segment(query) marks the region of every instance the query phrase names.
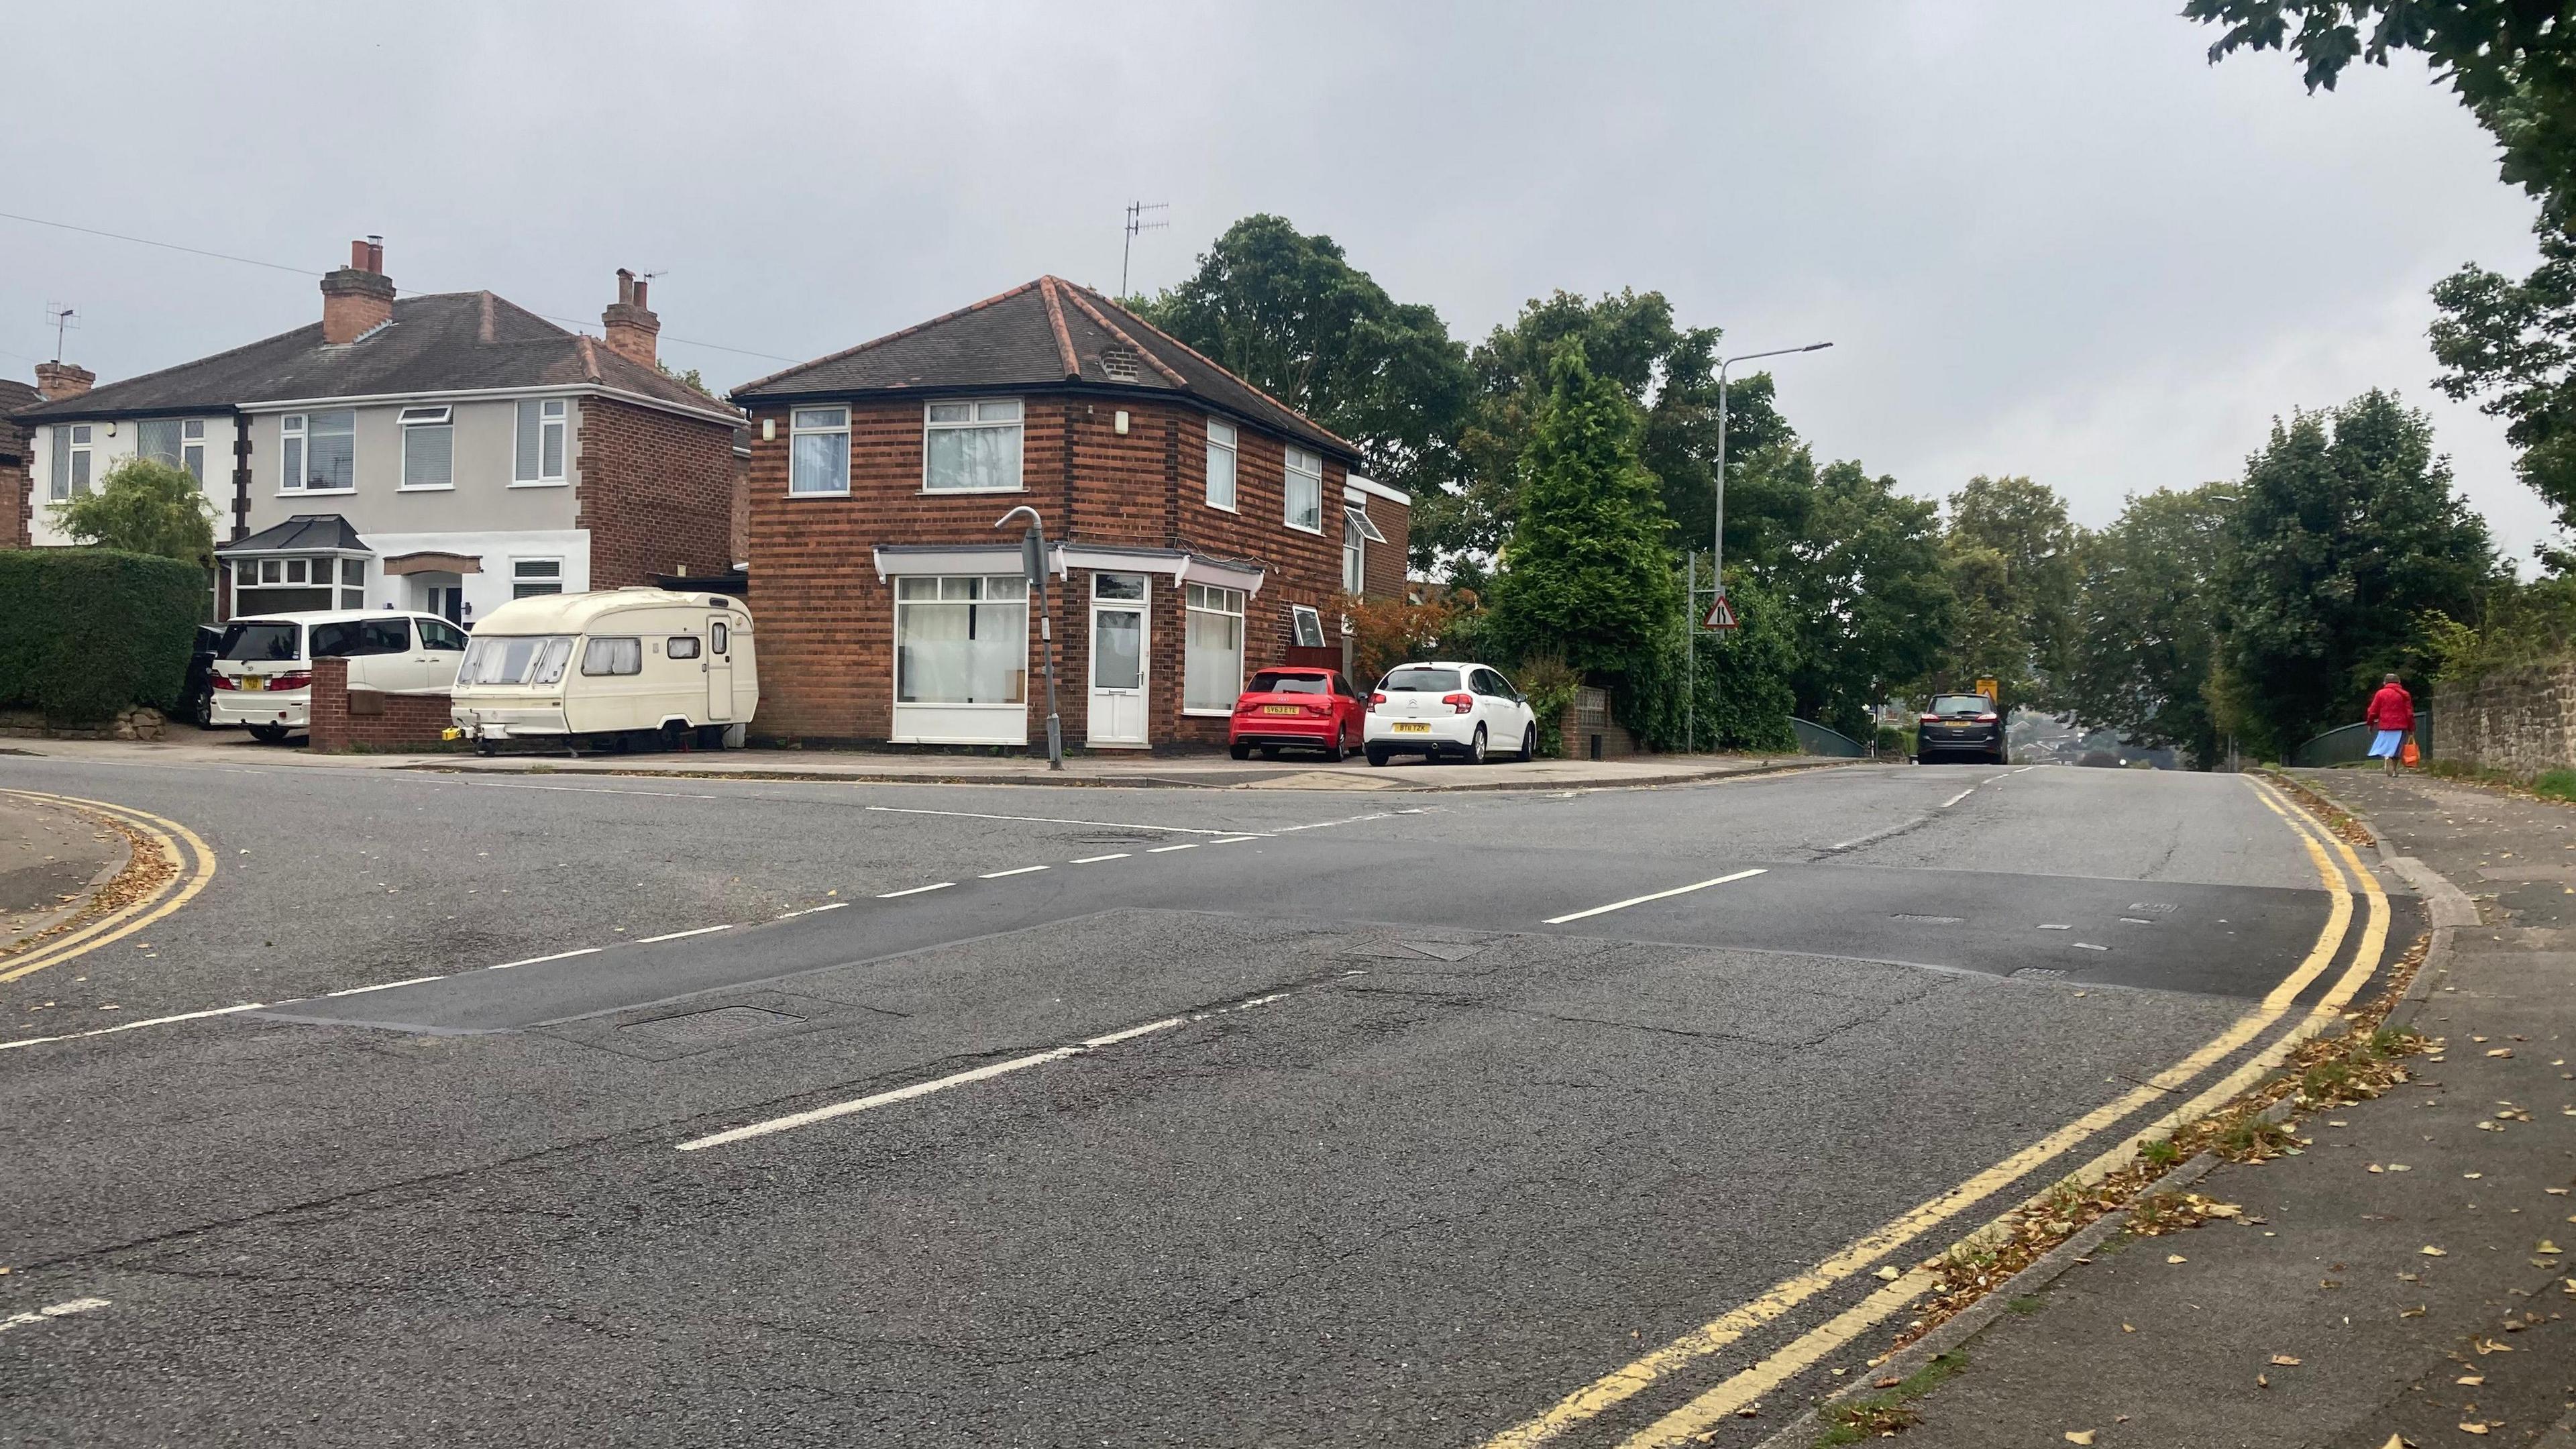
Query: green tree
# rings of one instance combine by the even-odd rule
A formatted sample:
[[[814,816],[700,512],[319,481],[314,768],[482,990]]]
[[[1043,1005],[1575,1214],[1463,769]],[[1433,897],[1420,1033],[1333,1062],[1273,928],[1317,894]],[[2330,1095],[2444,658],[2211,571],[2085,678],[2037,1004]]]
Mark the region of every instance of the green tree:
[[[1417,513],[1415,528],[1427,531],[1446,554],[1490,554],[1510,535],[1531,428],[1551,386],[1547,359],[1568,340],[1581,342],[1594,375],[1611,381],[1641,414],[1639,456],[1656,478],[1674,546],[1704,546],[1712,524],[1717,430],[1715,373],[1720,332],[1713,328],[1679,328],[1662,293],[1625,291],[1592,299],[1561,291],[1527,303],[1513,322],[1496,328],[1471,356],[1474,390],[1458,442],[1465,483],[1427,522]],[[1726,431],[1730,456],[1740,459],[1795,437],[1774,406],[1771,378],[1756,374],[1730,380]],[[1741,491],[1740,477],[1729,496],[1729,549],[1769,526],[1768,495]]]
[[[1977,476],[1950,499],[1950,525],[1944,542],[1945,566],[1959,607],[1946,669],[1954,683],[1992,676],[2002,684],[2007,702],[2053,708],[2076,651],[2079,531],[2070,523],[2063,500],[2051,489],[2026,478]]]
[[[2520,282],[2472,263],[2438,284],[2432,294],[2440,313],[2431,330],[2434,354],[2445,370],[2437,385],[2456,399],[2481,398],[2486,412],[2506,419],[2522,478],[2558,510],[2561,525],[2576,526],[2576,32],[2567,5],[2527,0],[2187,0],[2185,16],[2225,28],[2209,53],[2214,62],[2240,49],[2285,49],[2300,60],[2309,90],[2330,89],[2355,61],[2385,66],[2395,51],[2425,54],[2499,146],[2500,173],[2543,203],[2535,228],[2543,260]],[[2576,558],[2545,547],[2540,556],[2556,571],[2576,565]]]
[[[2356,720],[2379,673],[2420,663],[2420,616],[2429,612],[2472,623],[2479,592],[2499,571],[2483,522],[2453,490],[2448,461],[2433,454],[2430,420],[2385,392],[2373,391],[2328,412],[2295,414],[2250,461],[2225,544],[2213,693],[2222,707],[2221,727],[2234,727],[2258,752],[2275,758],[2326,728]]]
[[[2118,521],[2084,541],[2078,640],[2061,702],[2085,727],[2115,729],[2131,742],[2146,747],[2179,746],[2200,769],[2212,767],[2221,745],[2208,693],[2216,624],[2217,592],[2238,489],[2234,483],[2214,483],[2189,491],[2162,490],[2128,499]]]
[[[1923,683],[1948,647],[1956,605],[1944,570],[1937,504],[1900,493],[1892,475],[1871,476],[1857,461],[1842,461],[1814,471],[1805,449],[1798,449],[1782,470],[1811,469],[1806,528],[1787,547],[1773,578],[1787,596],[1798,634],[1795,698],[1801,715],[1864,739],[1870,731],[1869,708],[1891,694]]]
[[[1682,600],[1664,538],[1666,525],[1652,476],[1639,461],[1637,413],[1617,382],[1591,372],[1582,341],[1568,338],[1549,362],[1550,391],[1531,426],[1519,509],[1493,597],[1495,637],[1515,655],[1555,654],[1583,674],[1605,676],[1617,687],[1652,671],[1657,653],[1678,638]]]
[[[106,474],[98,490],[52,506],[59,529],[78,542],[183,561],[210,570],[214,567],[213,512],[195,478],[181,468],[137,456],[120,463]]]
[[[1197,273],[1173,289],[1128,304],[1148,320],[1363,449],[1372,477],[1416,496],[1417,516],[1433,513],[1456,472],[1455,435],[1471,389],[1466,353],[1431,306],[1397,303],[1328,236],[1302,234],[1285,218],[1261,213],[1237,221],[1200,256]],[[1413,534],[1414,565],[1426,568],[1434,542],[1417,521]]]

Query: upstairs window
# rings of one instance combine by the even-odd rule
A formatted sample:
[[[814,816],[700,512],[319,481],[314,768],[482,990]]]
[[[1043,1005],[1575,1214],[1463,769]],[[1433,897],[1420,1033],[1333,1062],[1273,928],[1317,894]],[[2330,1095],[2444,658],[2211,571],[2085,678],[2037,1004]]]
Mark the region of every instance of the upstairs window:
[[[201,485],[205,478],[205,422],[201,420],[186,420],[181,425],[182,448],[181,466]]]
[[[291,492],[345,492],[354,490],[354,411],[342,410],[282,417],[281,424],[281,490]]]
[[[402,490],[452,489],[453,430],[451,408],[440,406],[403,409],[399,419],[402,442]]]
[[[183,466],[181,424],[178,419],[145,419],[137,423],[137,450],[139,456],[175,468]]]
[[[1322,533],[1323,462],[1319,455],[1289,444],[1285,450],[1285,521],[1288,526],[1305,532]]]
[[[849,491],[849,465],[850,461],[849,410],[844,407],[795,408],[791,414],[791,495],[843,495]]]
[[[926,420],[924,490],[936,492],[1016,492],[1022,488],[1023,404],[1017,399],[928,404]]]
[[[1236,510],[1238,447],[1236,430],[1232,426],[1210,418],[1207,423],[1206,501],[1210,506],[1229,511]]]
[[[533,399],[520,402],[517,407],[513,484],[536,486],[566,482],[568,403],[562,399]]]
[[[89,493],[92,462],[92,424],[56,425],[53,431],[52,465],[48,488],[48,501],[61,502]]]

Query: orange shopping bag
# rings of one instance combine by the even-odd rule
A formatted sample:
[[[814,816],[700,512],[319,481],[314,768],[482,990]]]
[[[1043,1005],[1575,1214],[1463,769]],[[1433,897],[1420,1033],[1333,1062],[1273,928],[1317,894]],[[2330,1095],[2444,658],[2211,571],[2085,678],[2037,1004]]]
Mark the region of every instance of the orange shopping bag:
[[[2403,743],[2400,754],[2401,763],[2406,767],[2413,768],[2420,764],[2421,756],[2417,745],[2410,733]]]

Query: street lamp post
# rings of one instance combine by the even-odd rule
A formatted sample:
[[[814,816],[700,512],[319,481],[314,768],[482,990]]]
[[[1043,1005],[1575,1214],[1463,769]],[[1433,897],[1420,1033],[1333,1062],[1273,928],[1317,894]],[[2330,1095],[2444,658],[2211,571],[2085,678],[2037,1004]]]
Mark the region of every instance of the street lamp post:
[[[1827,349],[1834,344],[1829,341],[1747,354],[1721,359],[1718,370],[1717,453],[1714,493],[1711,587],[1712,600],[1723,600],[1726,592],[1722,576],[1724,510],[1727,462],[1727,394],[1728,372],[1735,363]],[[1686,657],[1686,752],[1695,751],[1695,675],[1697,619],[1686,619],[1686,641],[1689,645]],[[1696,609],[1696,599],[1689,600],[1689,608]]]
[[[1058,707],[1055,654],[1046,589],[1046,547],[1041,516],[1031,507],[1024,505],[1013,508],[992,526],[998,529],[1025,515],[1028,525],[1023,542],[1023,571],[1036,592],[1041,629],[1047,696],[1046,734],[1050,770],[1063,770],[1062,742]]]

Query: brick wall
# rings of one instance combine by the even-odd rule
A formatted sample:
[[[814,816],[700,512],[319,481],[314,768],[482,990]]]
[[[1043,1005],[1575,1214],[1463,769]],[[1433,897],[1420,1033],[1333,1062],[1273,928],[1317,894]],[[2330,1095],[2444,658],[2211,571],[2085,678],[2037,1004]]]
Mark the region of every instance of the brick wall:
[[[33,486],[36,469],[33,453],[33,428],[0,416],[0,547],[23,548],[31,546],[32,511],[34,507]]]
[[[1369,519],[1387,539],[1385,544],[1369,543],[1364,556],[1364,592],[1368,597],[1398,599],[1404,597],[1409,571],[1409,506],[1373,496],[1367,500]]]
[[[1278,661],[1291,640],[1290,603],[1328,608],[1340,585],[1340,464],[1326,464],[1324,533],[1308,534],[1284,526],[1284,440],[1240,427],[1236,511],[1206,505],[1204,413],[1142,401],[1025,393],[1022,493],[930,496],[922,491],[923,405],[918,399],[853,405],[849,497],[790,498],[787,491],[790,430],[785,409],[755,413],[748,485],[750,604],[761,625],[763,700],[754,728],[762,737],[838,743],[885,741],[892,723],[892,585],[876,577],[870,552],[878,544],[997,544],[1017,542],[1017,529],[997,533],[992,522],[1023,502],[1043,513],[1051,540],[1178,549],[1263,565],[1267,581],[1246,607],[1246,671]],[[1185,594],[1157,578],[1150,605],[1149,734],[1156,744],[1222,745],[1226,720],[1181,717]],[[1090,572],[1050,581],[1065,737],[1078,743],[1086,736]],[[1044,738],[1043,657],[1034,617],[1030,634],[1029,739]],[[1130,416],[1126,435],[1114,431],[1121,406]],[[776,437],[760,438],[762,420],[774,420]]]
[[[1559,721],[1563,759],[1592,759],[1593,741],[1598,737],[1601,759],[1623,758],[1644,753],[1643,746],[1633,732],[1614,718],[1607,689],[1596,686],[1583,686],[1567,704]]]
[[[590,584],[595,589],[651,584],[657,575],[721,573],[739,556],[733,550],[733,504],[736,470],[731,426],[596,397],[583,401],[578,437],[577,527],[590,530]]]
[[[356,747],[391,749],[437,744],[451,722],[448,693],[391,693],[368,689],[351,690],[347,680],[348,660],[326,657],[314,661],[308,725],[308,750],[340,753]]]

